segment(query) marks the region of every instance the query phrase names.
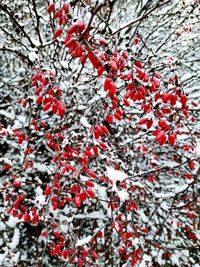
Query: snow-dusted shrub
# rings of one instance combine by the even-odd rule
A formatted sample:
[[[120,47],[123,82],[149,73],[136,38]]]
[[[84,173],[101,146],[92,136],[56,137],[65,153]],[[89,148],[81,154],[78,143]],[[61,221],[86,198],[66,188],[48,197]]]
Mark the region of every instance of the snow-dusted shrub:
[[[64,1],[17,0],[11,1],[3,0],[0,4],[0,48],[1,56],[0,89],[1,102],[0,107],[0,125],[1,209],[0,266],[195,266],[199,266],[199,155],[198,138],[199,134],[198,115],[199,108],[198,104],[199,50],[199,5],[198,1],[121,1],[117,0],[93,1],[80,0]]]

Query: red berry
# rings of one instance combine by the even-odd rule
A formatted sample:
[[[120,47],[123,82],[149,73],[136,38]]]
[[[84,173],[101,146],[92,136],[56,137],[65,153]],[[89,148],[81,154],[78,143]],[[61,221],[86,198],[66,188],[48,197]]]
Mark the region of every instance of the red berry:
[[[79,196],[76,196],[74,199],[74,204],[78,207],[80,207],[81,203],[81,200]]]
[[[65,104],[61,102],[59,105],[58,112],[58,113],[61,117],[64,116],[65,110]]]
[[[110,78],[106,78],[106,80],[104,82],[104,89],[105,91],[110,90],[110,89],[112,85],[112,79]]]
[[[69,28],[68,30],[68,34],[72,34],[76,32],[77,30],[77,25],[76,24],[72,24]]]
[[[194,169],[195,165],[196,164],[192,161],[188,162],[188,165],[190,169]]]
[[[148,118],[143,118],[139,120],[138,123],[140,125],[146,124],[148,122]]]
[[[49,109],[50,109],[51,105],[51,103],[49,101],[48,103],[44,105],[43,110],[46,111]]]
[[[117,63],[113,60],[112,59],[109,63],[111,69],[115,71],[118,70]]]
[[[162,132],[160,132],[156,137],[157,142],[161,145],[165,144],[166,140],[166,137],[164,133]]]
[[[110,88],[109,89],[109,95],[112,96],[116,93],[116,90],[117,88],[115,83],[112,83]]]
[[[87,59],[87,55],[85,54],[83,54],[80,58],[80,63],[84,65],[85,64]]]
[[[174,134],[170,134],[168,138],[169,143],[172,145],[174,145],[174,144],[176,140],[176,135]]]
[[[44,237],[47,236],[47,232],[45,231],[44,231],[40,234]]]
[[[81,201],[85,201],[87,199],[87,195],[86,191],[84,191],[80,193],[79,198],[80,196]]]
[[[45,195],[47,196],[51,194],[52,188],[51,186],[47,186],[45,190]]]
[[[69,11],[69,4],[66,2],[64,2],[63,5],[64,12],[67,14]]]
[[[59,29],[55,31],[54,36],[54,38],[58,38],[62,33],[62,29],[60,27]]]
[[[94,187],[94,183],[89,180],[85,182],[85,185],[89,187]]]
[[[38,104],[42,103],[43,99],[43,96],[41,94],[36,100],[37,105]]]
[[[162,128],[164,129],[165,128],[168,126],[167,122],[164,120],[159,120],[158,125]]]
[[[67,258],[69,253],[67,249],[66,249],[64,250],[63,251],[63,258],[66,259]]]
[[[112,124],[113,122],[113,116],[111,114],[107,114],[105,117],[105,119],[108,123]]]
[[[92,197],[93,199],[95,196],[95,195],[94,191],[90,188],[88,188],[87,191],[88,196]]]
[[[51,13],[54,9],[55,8],[55,4],[53,3],[49,5],[47,9],[48,13]]]
[[[107,149],[108,148],[106,144],[104,142],[100,142],[99,145],[102,147],[100,148]]]
[[[62,13],[63,13],[62,9],[60,9],[56,11],[54,15],[54,19],[56,19],[62,17]]]

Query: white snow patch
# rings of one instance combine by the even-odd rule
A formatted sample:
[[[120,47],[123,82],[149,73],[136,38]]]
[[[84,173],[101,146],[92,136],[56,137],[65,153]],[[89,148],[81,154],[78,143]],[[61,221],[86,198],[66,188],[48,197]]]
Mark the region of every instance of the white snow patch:
[[[12,165],[12,163],[10,159],[3,157],[1,159],[0,157],[0,162],[2,162],[2,160],[5,164],[9,164]]]
[[[42,163],[35,162],[34,164],[34,168],[35,168],[40,172],[46,172],[50,174],[51,173],[49,169],[47,168],[45,164],[40,164]]]
[[[35,203],[43,206],[45,203],[46,199],[44,195],[40,195],[36,197],[35,202]]]
[[[31,41],[33,42],[36,47],[40,47],[41,43],[33,37],[31,37]]]
[[[107,171],[107,175],[109,179],[113,182],[112,190],[116,192],[117,193],[119,197],[122,202],[126,200],[127,198],[128,200],[129,195],[124,189],[120,190],[118,189],[116,185],[117,181],[122,181],[128,177],[124,172],[117,170],[114,169],[110,167],[106,166]]]
[[[5,252],[6,253],[0,254],[0,264],[4,264],[3,263],[4,258],[5,259],[8,253],[8,252],[7,248]],[[1,266],[2,266],[3,265],[1,265]]]
[[[124,190],[118,190],[118,192],[117,192],[119,197],[122,202],[123,202],[129,198],[129,194]]]
[[[0,222],[0,231],[1,231],[5,230],[6,226],[3,222]]]
[[[160,250],[158,253],[157,258],[158,262],[162,267],[165,263],[165,259],[164,261],[162,257],[163,255],[163,250]]]
[[[184,191],[186,188],[187,190],[188,184],[184,184],[184,185],[177,187],[176,186],[175,193],[177,194]]]
[[[69,67],[69,63],[65,61],[60,61],[61,66],[64,68],[68,68]]]
[[[19,260],[20,254],[19,250],[17,253],[15,253],[12,259],[13,263],[17,263]]]
[[[19,221],[18,218],[11,216],[10,216],[8,221],[5,223],[11,228],[15,228],[15,227]]]
[[[28,56],[31,62],[32,61],[33,63],[37,58],[38,60],[38,55],[33,51],[31,51]]]
[[[81,117],[80,119],[80,123],[85,127],[88,128],[92,127],[91,126],[88,122],[86,117]]]
[[[139,211],[136,211],[139,215],[142,221],[146,223],[149,221],[149,220],[142,210],[137,210]]]
[[[196,154],[199,158],[200,156],[200,139],[197,140],[197,145],[195,150],[196,152]]]
[[[138,246],[139,242],[140,243],[138,238],[135,238],[132,242],[135,247]]]
[[[79,110],[83,110],[87,108],[88,107],[84,105],[80,105],[76,108]]]
[[[36,205],[41,206],[43,206],[45,204],[46,200],[45,196],[43,195],[43,191],[39,186],[35,189],[36,195],[35,201]]]
[[[123,182],[121,181],[125,180],[128,176],[123,172],[118,170],[116,170],[110,167],[106,166],[107,171],[107,175],[110,180],[112,180],[114,186],[115,183],[115,186],[117,181]]]
[[[91,104],[95,103],[101,99],[102,98],[98,95],[95,95],[93,98],[88,101],[88,106],[92,105]]]
[[[8,244],[9,247],[13,250],[16,248],[19,243],[20,236],[20,232],[18,228],[15,228],[13,237],[11,243]]]
[[[82,219],[86,218],[95,219],[101,219],[105,220],[106,218],[104,214],[100,211],[96,211],[86,214],[78,214],[74,216],[76,219]]]
[[[77,247],[82,246],[89,243],[92,238],[92,237],[90,234],[89,236],[83,239],[77,241],[76,245]]]
[[[172,254],[171,259],[172,263],[178,266],[180,266],[179,258],[180,257],[176,255],[178,254]]]
[[[0,115],[7,117],[9,119],[13,120],[14,118],[14,108],[12,112],[8,112],[4,110],[0,110]]]

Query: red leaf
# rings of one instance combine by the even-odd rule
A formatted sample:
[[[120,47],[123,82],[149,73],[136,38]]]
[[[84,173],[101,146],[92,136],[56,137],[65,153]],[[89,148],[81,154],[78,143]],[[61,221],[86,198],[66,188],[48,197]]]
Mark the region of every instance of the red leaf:
[[[106,126],[101,126],[101,130],[102,130],[104,134],[109,134],[109,132]]]
[[[78,258],[78,266],[81,267],[83,266],[83,262],[81,258]]]
[[[98,76],[101,76],[103,73],[105,69],[103,65],[99,67],[97,71]]]
[[[149,119],[147,123],[147,128],[150,129],[153,124],[153,120],[151,119]]]
[[[64,40],[65,46],[69,48],[75,44],[76,42],[76,40],[72,38],[71,38],[67,41]]]
[[[119,113],[115,113],[114,115],[116,119],[120,121],[122,119]]]
[[[95,179],[96,177],[96,173],[94,171],[90,170],[88,172],[89,176]]]
[[[58,109],[58,105],[57,104],[53,104],[52,109],[52,113],[55,114],[57,113]]]
[[[190,169],[194,169],[195,165],[194,161],[190,161],[189,163],[188,161],[188,165]]]
[[[39,86],[35,91],[34,93],[37,95],[39,95],[41,92],[43,88],[41,87],[43,86]]]
[[[24,221],[30,223],[31,219],[30,215],[27,213],[25,213],[24,216]]]
[[[171,94],[170,99],[170,103],[171,105],[175,105],[177,100],[177,96],[175,94]]]
[[[40,234],[44,237],[47,236],[47,232],[45,231],[44,231]]]
[[[63,258],[66,259],[67,258],[69,253],[67,249],[66,249],[64,250],[63,251]]]
[[[163,93],[162,96],[162,100],[165,104],[168,100],[169,102],[169,100],[171,96],[171,94],[169,93]]]
[[[180,102],[183,104],[181,105],[186,105],[188,99],[186,95],[180,95]]]

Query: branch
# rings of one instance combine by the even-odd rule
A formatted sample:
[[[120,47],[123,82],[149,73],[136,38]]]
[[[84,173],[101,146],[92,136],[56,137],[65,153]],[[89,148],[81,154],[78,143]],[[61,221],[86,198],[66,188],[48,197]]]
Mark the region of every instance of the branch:
[[[29,61],[27,62],[32,66],[33,66],[33,62],[30,60],[28,56],[26,56],[19,51],[15,49],[4,47],[0,47],[0,51],[2,51],[7,52],[5,51],[10,52],[17,54],[22,61],[28,63],[25,61]]]
[[[33,4],[33,8],[36,16],[36,29],[41,45],[43,43],[40,32],[39,25],[40,21],[39,20],[39,16],[37,12],[37,7],[35,1],[36,0],[32,0]]]
[[[130,26],[131,26],[139,21],[146,19],[148,16],[149,15],[155,10],[160,7],[172,1],[173,0],[167,0],[167,1],[159,5],[159,4],[154,7],[151,9],[145,14],[141,16],[136,19],[135,19],[121,27],[117,30],[112,33],[111,36],[112,36],[126,28]]]
[[[2,10],[9,15],[9,16],[13,21],[16,26],[17,24],[17,26],[23,33],[30,43],[32,47],[36,47],[35,46],[31,39],[24,29],[23,26],[20,25],[20,24],[13,15],[7,8],[4,4],[3,6],[0,2],[0,9]]]

